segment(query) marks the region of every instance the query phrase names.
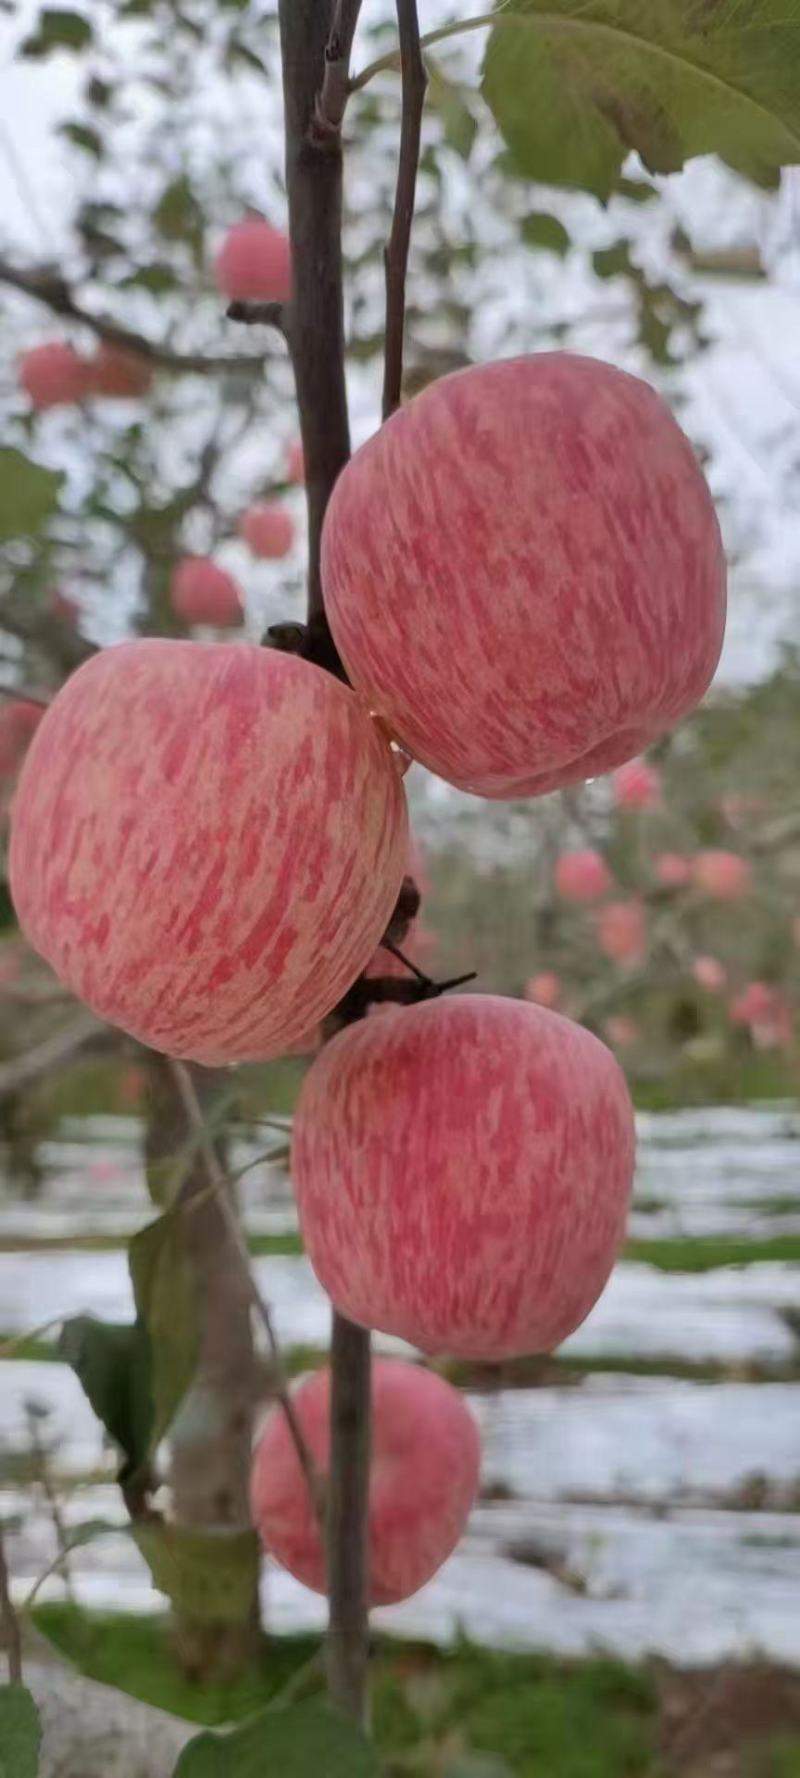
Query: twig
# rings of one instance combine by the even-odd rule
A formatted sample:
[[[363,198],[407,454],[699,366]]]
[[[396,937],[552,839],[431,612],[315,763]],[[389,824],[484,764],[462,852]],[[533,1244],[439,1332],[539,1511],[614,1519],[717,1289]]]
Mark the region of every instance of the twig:
[[[261,360],[258,355],[226,355],[176,352],[105,316],[86,310],[75,297],[66,281],[52,269],[25,269],[13,265],[0,255],[0,281],[16,289],[47,306],[55,313],[86,327],[107,343],[152,365],[176,372],[213,373],[246,370],[252,373],[259,371]]]
[[[285,304],[275,301],[249,301],[235,300],[230,302],[226,311],[226,316],[228,320],[247,325],[265,325],[273,327],[286,338],[288,337],[288,317]]]
[[[68,1602],[74,1605],[75,1601],[71,1570],[68,1559],[69,1535],[63,1517],[59,1500],[50,1472],[47,1450],[40,1436],[39,1425],[39,1411],[34,1403],[30,1401],[26,1405],[26,1415],[34,1462],[34,1478],[40,1484],[49,1508],[58,1551],[61,1559],[65,1590]]]
[[[326,1655],[329,1698],[334,1706],[359,1721],[364,1718],[369,1647],[367,1609],[369,1586],[368,1509],[371,1429],[371,1360],[370,1333],[333,1311],[331,1347],[331,1458],[328,1499],[327,1579],[330,1607]]]
[[[20,1056],[0,1065],[0,1098],[19,1090],[68,1059],[76,1052],[90,1043],[111,1041],[114,1034],[87,1012],[82,1012],[75,1020]]]
[[[7,698],[34,704],[47,708],[52,701],[53,694],[46,693],[19,685],[6,685],[0,684],[0,698]]]
[[[189,1123],[196,1137],[197,1146],[207,1172],[209,1183],[246,1276],[251,1302],[265,1330],[272,1358],[275,1397],[284,1413],[311,1499],[320,1521],[325,1517],[321,1482],[294,1408],[282,1354],[268,1306],[260,1294],[253,1276],[245,1240],[226,1188],[227,1182],[210,1138],[190,1073],[184,1063],[171,1060],[169,1065]]]
[[[10,1584],[3,1537],[2,1525],[0,1525],[0,1621],[6,1646],[9,1680],[12,1685],[20,1685],[23,1679],[22,1660],[22,1644],[19,1620],[11,1599]]]
[[[325,49],[325,62],[322,86],[315,103],[314,127],[324,135],[339,135],[349,93],[349,68],[352,45],[362,0],[336,0],[331,27]]]
[[[503,6],[494,11],[464,19],[457,19],[449,23],[431,30],[420,39],[421,48],[427,48],[447,39],[476,30],[493,28],[496,24],[506,22],[503,16]],[[366,66],[350,79],[349,86],[350,94],[362,89],[378,74],[397,70],[402,65],[399,49],[388,52]],[[514,23],[515,14],[511,12],[508,22]]]
[[[427,78],[421,50],[416,0],[397,0],[397,8],[402,78],[402,112],[399,157],[394,211],[389,242],[385,255],[386,305],[386,329],[382,413],[385,421],[400,404],[401,397],[407,268],[420,150],[422,120]]]

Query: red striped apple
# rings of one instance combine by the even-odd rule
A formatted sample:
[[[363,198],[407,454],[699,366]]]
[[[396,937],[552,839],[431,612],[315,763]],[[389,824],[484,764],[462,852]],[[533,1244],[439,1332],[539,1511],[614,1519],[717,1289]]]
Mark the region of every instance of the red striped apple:
[[[649,385],[605,363],[563,353],[546,353],[469,368],[435,382],[390,418],[344,467],[327,510],[323,538],[323,585],[330,626],[353,683],[413,757],[461,789],[496,798],[535,795],[606,772],[640,751],[694,707],[710,683],[720,652],[725,618],[725,560],[715,509],[693,450],[668,409]]]
[[[371,1604],[392,1604],[413,1594],[435,1574],[459,1542],[478,1489],[480,1453],[478,1430],[460,1393],[444,1380],[423,1367],[398,1360],[378,1359],[372,1366],[372,1451],[369,1485],[368,1526]],[[251,1477],[251,1515],[265,1549],[304,1585],[321,1592],[326,1590],[324,1554],[319,1530],[284,1413],[277,1405],[269,1414],[255,1452]],[[325,1370],[310,1375],[293,1392],[294,1409],[317,1469],[325,1478],[329,1463],[330,1372]]]
[[[661,773],[644,760],[636,758],[627,762],[614,772],[612,782],[614,797],[618,809],[634,811],[647,811],[659,808],[661,801]]]
[[[294,524],[290,513],[277,502],[262,502],[251,507],[243,514],[239,527],[241,536],[254,556],[266,559],[278,559],[284,557],[291,549],[294,537]]]
[[[291,293],[291,252],[288,236],[261,218],[252,215],[234,225],[227,233],[215,261],[215,276],[219,290],[231,300],[287,302]]]
[[[631,898],[627,900],[610,903],[601,910],[598,916],[598,943],[602,951],[612,960],[622,963],[638,963],[645,955],[647,943],[647,919],[645,905],[639,898]]]
[[[304,1081],[294,1122],[292,1172],[305,1246],[318,1277],[337,1308],[356,1322],[403,1338],[429,1352],[445,1351],[488,1360],[552,1349],[581,1323],[602,1291],[622,1239],[633,1166],[633,1116],[624,1078],[609,1051],[590,1032],[553,1012],[520,1000],[469,994],[403,1009],[352,1026],[321,1050]]]
[[[69,343],[55,341],[32,349],[22,355],[19,362],[19,380],[33,407],[39,411],[59,405],[73,404],[82,400],[87,392],[87,363]]]
[[[600,854],[591,849],[562,854],[558,859],[555,871],[555,888],[560,897],[565,900],[578,903],[589,903],[603,897],[611,887],[612,879],[608,868]]]
[[[21,927],[67,986],[101,1016],[165,1053],[218,1065],[281,1053],[328,1013],[368,962],[390,918],[402,878],[408,841],[404,793],[392,752],[351,691],[328,674],[296,657],[243,644],[210,644],[152,639],[114,646],[95,655],[62,688],[37,730],[20,778],[12,814],[10,882]]]
[[[698,853],[693,860],[693,881],[695,886],[711,897],[726,901],[735,901],[746,897],[751,887],[751,876],[749,864],[740,855],[720,849],[709,849]]]
[[[170,580],[170,600],[174,613],[187,625],[208,625],[218,628],[234,628],[242,624],[243,610],[240,589],[232,576],[209,557],[191,556],[182,559],[175,567]]]

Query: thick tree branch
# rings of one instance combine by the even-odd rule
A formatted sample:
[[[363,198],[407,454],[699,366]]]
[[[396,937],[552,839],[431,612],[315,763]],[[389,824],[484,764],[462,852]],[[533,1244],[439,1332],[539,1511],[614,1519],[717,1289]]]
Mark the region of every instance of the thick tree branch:
[[[368,1507],[371,1433],[371,1354],[369,1333],[335,1312],[333,1317],[331,1349],[331,1458],[328,1498],[327,1580],[330,1605],[327,1652],[328,1694],[333,1705],[359,1722],[365,1719],[369,1645],[367,1611],[368,1582]]]
[[[14,266],[0,255],[0,281],[40,302],[62,317],[86,327],[102,340],[154,366],[180,373],[216,373],[234,370],[258,370],[261,361],[258,355],[207,355],[199,353],[179,353],[119,324],[109,317],[96,314],[82,306],[60,275],[51,269],[26,269]]]
[[[397,0],[402,80],[402,111],[399,159],[394,211],[389,243],[385,255],[386,301],[386,332],[382,412],[385,421],[400,404],[401,398],[407,269],[420,150],[422,119],[427,79],[420,43],[416,0]]]
[[[338,134],[342,123],[349,93],[349,70],[352,45],[362,0],[336,0],[331,28],[325,50],[325,65],[322,86],[317,98],[315,110],[315,128],[323,134]]]

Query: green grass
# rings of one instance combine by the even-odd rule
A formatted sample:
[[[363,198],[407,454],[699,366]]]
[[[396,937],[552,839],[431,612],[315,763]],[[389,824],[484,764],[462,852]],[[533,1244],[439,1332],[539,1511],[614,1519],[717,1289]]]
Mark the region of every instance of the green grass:
[[[688,1272],[699,1273],[727,1266],[742,1266],[766,1262],[800,1262],[800,1234],[787,1234],[759,1239],[728,1237],[703,1237],[628,1241],[624,1257],[647,1263],[665,1272]]]

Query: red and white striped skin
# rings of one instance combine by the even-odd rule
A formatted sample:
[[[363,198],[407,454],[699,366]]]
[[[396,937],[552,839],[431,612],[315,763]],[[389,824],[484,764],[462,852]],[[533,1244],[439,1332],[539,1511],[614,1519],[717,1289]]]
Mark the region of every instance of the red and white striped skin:
[[[692,448],[660,397],[646,383],[597,360],[553,352],[473,367],[441,379],[392,416],[343,469],[328,507],[323,532],[323,585],[329,622],[352,681],[415,759],[460,788],[494,798],[536,795],[606,772],[642,750],[696,705],[712,678],[723,639],[726,600],[724,551],[713,504]]]
[[[88,368],[86,360],[66,341],[54,341],[34,348],[23,354],[19,361],[19,381],[35,410],[44,410],[55,406],[79,403],[88,393]]]
[[[368,1516],[371,1604],[390,1605],[415,1593],[437,1571],[459,1542],[477,1492],[480,1460],[479,1432],[460,1393],[430,1370],[400,1360],[378,1359],[372,1365],[372,1440]],[[265,1549],[306,1586],[323,1593],[326,1589],[324,1555],[317,1523],[283,1412],[277,1405],[269,1414],[254,1455],[250,1489],[252,1517]],[[323,1477],[328,1471],[330,1373],[327,1369],[313,1373],[293,1391],[293,1405],[315,1464]]]
[[[750,867],[746,859],[737,854],[721,849],[709,849],[697,853],[693,861],[693,882],[696,887],[711,898],[726,901],[735,901],[743,899],[750,893],[752,883]]]
[[[170,583],[170,602],[175,615],[188,625],[208,625],[217,628],[238,628],[243,622],[243,608],[240,590],[234,578],[209,557],[189,556],[177,563],[172,573]]]
[[[291,295],[291,250],[288,236],[261,218],[251,215],[231,227],[222,243],[215,262],[215,276],[218,289],[231,300],[250,301],[264,300],[281,302],[288,301]]]
[[[624,1077],[609,1050],[586,1030],[550,1009],[495,996],[466,995],[393,1011],[353,1026],[322,1049],[304,1081],[293,1123],[292,1172],[304,1242],[315,1272],[337,1308],[357,1323],[402,1337],[424,1350],[490,1360],[552,1350],[585,1319],[606,1283],[623,1236],[634,1158],[633,1114]]]
[[[251,646],[149,639],[115,646],[95,655],[62,688],[37,730],[20,778],[12,812],[10,883],[22,930],[70,989],[103,1017],[158,1050],[211,1065],[281,1054],[331,1010],[369,960],[394,908],[406,860],[407,826],[404,791],[390,749],[351,691],[327,673],[292,656]]]
[[[580,904],[586,904],[602,898],[612,888],[612,877],[607,865],[601,855],[592,848],[562,854],[557,860],[554,879],[557,894],[564,900]]]

